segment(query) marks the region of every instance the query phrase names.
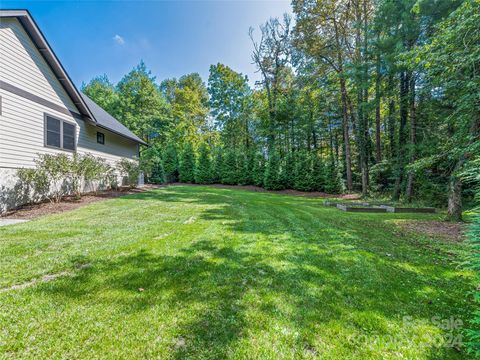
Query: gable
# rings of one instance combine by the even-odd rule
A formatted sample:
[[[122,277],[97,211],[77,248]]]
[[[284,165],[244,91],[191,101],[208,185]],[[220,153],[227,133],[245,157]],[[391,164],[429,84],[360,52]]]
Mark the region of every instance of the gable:
[[[0,80],[67,109],[78,113],[79,111],[62,85],[58,80],[52,70],[25,30],[20,22],[15,18],[2,18],[0,22],[0,42],[2,46],[0,60]]]

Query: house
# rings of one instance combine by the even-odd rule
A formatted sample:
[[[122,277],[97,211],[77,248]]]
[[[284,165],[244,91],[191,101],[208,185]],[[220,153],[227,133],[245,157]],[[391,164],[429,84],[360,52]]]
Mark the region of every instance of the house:
[[[103,158],[112,165],[122,158],[138,159],[140,145],[147,144],[77,89],[28,11],[24,10],[0,10],[0,212],[10,207],[19,205],[9,195],[16,182],[16,173],[19,168],[34,167],[34,160],[38,153],[88,153]]]

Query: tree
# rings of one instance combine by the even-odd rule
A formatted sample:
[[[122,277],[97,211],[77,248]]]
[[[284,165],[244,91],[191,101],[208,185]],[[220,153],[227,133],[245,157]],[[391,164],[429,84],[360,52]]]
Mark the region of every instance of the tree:
[[[212,182],[217,183],[221,183],[223,178],[223,168],[224,164],[223,159],[223,149],[217,147],[214,151],[214,160],[212,168]]]
[[[166,181],[169,182],[175,182],[179,180],[179,166],[177,154],[177,151],[173,143],[168,143],[163,154],[163,165],[165,173]]]
[[[258,42],[254,39],[253,28],[250,28],[249,33],[254,49],[252,55],[252,60],[262,75],[262,83],[266,92],[268,104],[268,131],[267,135],[269,151],[275,143],[275,130],[277,119],[278,101],[282,83],[282,76],[288,67],[290,59],[290,48],[291,18],[286,13],[283,17],[283,21],[273,18],[260,27],[261,33],[261,37]]]
[[[227,66],[219,63],[216,65],[211,65],[208,83],[208,91],[210,95],[209,101],[211,112],[215,119],[217,127],[221,132],[223,139],[223,143],[227,146],[237,147],[238,146],[244,146],[248,147],[251,141],[249,121],[252,115],[253,107],[251,96],[251,91],[248,85],[248,78],[245,76],[232,70]]]
[[[117,110],[119,100],[118,95],[113,84],[109,80],[106,74],[103,75],[94,78],[87,84],[82,84],[81,88],[82,92],[88,96],[91,99],[98,105],[110,114],[117,117],[118,108]]]
[[[170,111],[165,99],[159,91],[155,82],[155,78],[142,62],[123,78],[117,85],[117,90],[119,99],[117,116],[119,120],[141,138],[147,142],[164,134],[163,130],[169,127],[169,120],[168,115]]]
[[[210,149],[207,143],[202,143],[199,148],[199,154],[197,164],[195,171],[195,182],[199,184],[208,184],[212,182],[213,175],[212,172],[212,164],[210,156]]]
[[[164,184],[166,181],[166,177],[162,161],[159,157],[156,157],[153,162],[152,166],[151,175],[151,182],[155,184]]]
[[[237,152],[233,149],[227,149],[223,160],[222,175],[222,183],[230,185],[237,185],[239,182],[238,176],[237,157]]]
[[[181,157],[179,163],[179,181],[186,183],[193,183],[195,180],[195,156],[193,148],[190,143],[186,143],[183,148],[181,153]]]
[[[265,170],[264,181],[264,188],[271,190],[281,190],[285,187],[282,181],[281,176],[281,171],[280,156],[276,151],[272,151],[269,155],[266,166]]]
[[[301,151],[297,153],[295,167],[295,176],[294,189],[302,191],[312,191],[314,188],[312,173],[312,161],[310,154],[306,151]]]
[[[256,153],[254,157],[253,169],[252,170],[252,180],[254,185],[262,187],[264,186],[265,172],[265,160],[264,156],[260,153]]]
[[[353,31],[352,8],[349,0],[326,0],[318,1],[313,5],[302,0],[293,0],[293,9],[297,19],[295,30],[296,36],[295,40],[296,46],[317,61],[321,65],[330,67],[337,75],[340,93],[345,165],[348,191],[353,190],[352,171],[349,126],[349,98],[347,88],[345,67],[349,50],[354,47],[351,43]]]
[[[172,103],[172,107],[174,126],[172,137],[176,144],[182,146],[186,143],[190,143],[197,146],[201,143],[203,135],[209,131],[207,121],[207,117],[209,112],[208,103],[208,92],[199,74],[193,73],[181,77],[178,81],[174,93],[174,99]]]
[[[312,182],[312,190],[319,191],[325,191],[325,184],[326,178],[325,180],[326,175],[324,165],[321,158],[317,154],[313,153],[312,156],[312,176],[311,174]]]
[[[436,92],[439,103],[448,109],[447,116],[438,119],[437,128],[447,130],[443,135],[446,141],[437,144],[438,148],[432,156],[433,163],[446,159],[449,163],[447,176],[449,177],[448,190],[448,213],[450,218],[454,220],[462,220],[462,193],[463,183],[460,175],[463,169],[476,157],[472,154],[480,154],[480,75],[478,71],[480,63],[480,1],[470,0],[465,2],[444,21],[438,24],[436,31],[429,43],[420,48],[414,57],[414,61],[420,62],[426,72],[428,81]],[[439,158],[438,153],[444,154]]]

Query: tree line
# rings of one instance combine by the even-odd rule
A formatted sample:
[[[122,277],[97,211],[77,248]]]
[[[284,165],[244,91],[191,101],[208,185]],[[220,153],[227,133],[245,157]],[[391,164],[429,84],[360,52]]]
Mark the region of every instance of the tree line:
[[[293,17],[272,18],[258,29],[249,29],[252,46],[251,58],[262,78],[252,88],[246,76],[223,64],[212,64],[206,84],[197,73],[158,82],[142,62],[114,85],[104,76],[98,77],[83,85],[82,90],[102,107],[121,121],[151,145],[140,153],[147,179],[154,182],[177,181],[205,183],[250,184],[272,189],[290,188],[308,191],[341,192],[360,191],[364,196],[379,194],[403,201],[425,201],[437,206],[446,206],[452,219],[461,219],[462,202],[473,200],[474,184],[466,174],[480,172],[478,159],[480,152],[480,2],[476,0],[377,0],[293,0]]]

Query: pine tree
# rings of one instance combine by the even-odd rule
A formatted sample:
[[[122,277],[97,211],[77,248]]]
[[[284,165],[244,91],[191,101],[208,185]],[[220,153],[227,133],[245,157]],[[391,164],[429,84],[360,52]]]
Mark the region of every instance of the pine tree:
[[[151,182],[155,184],[163,184],[166,182],[166,178],[163,164],[160,158],[159,159],[158,157],[153,160],[151,178]]]
[[[178,167],[179,167],[176,148],[172,143],[168,143],[163,154],[163,166],[165,173],[165,177],[167,182],[174,182],[178,181],[178,176],[179,172]]]
[[[195,156],[192,145],[190,143],[186,143],[182,152],[180,161],[179,166],[179,179],[181,182],[190,183],[194,182],[195,178]]]
[[[264,184],[264,188],[271,190],[279,190],[284,189],[284,185],[281,180],[281,174],[280,157],[276,151],[271,151],[268,159],[265,171]]]
[[[210,157],[210,150],[208,144],[202,143],[199,149],[199,156],[196,167],[195,172],[195,182],[199,184],[208,184],[212,182],[212,163]]]
[[[238,154],[237,159],[237,180],[239,185],[248,185],[250,176],[249,171],[248,156],[242,151],[241,150]]]
[[[294,189],[302,191],[312,191],[313,187],[312,174],[311,157],[307,151],[299,151],[296,157],[295,174]]]
[[[325,170],[324,165],[321,159],[317,154],[313,153],[312,158],[312,190],[315,191],[325,191]]]
[[[264,186],[265,170],[265,160],[262,154],[260,153],[256,153],[253,158],[252,179],[254,185],[262,187]]]
[[[289,189],[293,189],[294,188],[295,180],[295,157],[293,152],[288,152],[285,158],[285,163],[283,169],[283,173],[284,173],[282,177],[285,184],[285,187]]]
[[[221,183],[222,181],[223,167],[223,149],[221,148],[216,148],[215,151],[213,164],[212,169],[212,182],[215,183]]]
[[[335,165],[334,161],[330,161],[328,166],[326,166],[325,171],[325,187],[324,191],[327,193],[332,194],[337,194],[341,192],[342,190],[341,179],[338,170]]]
[[[222,170],[222,183],[225,184],[234,185],[238,184],[238,180],[237,161],[236,151],[232,149],[227,149],[223,163]]]

